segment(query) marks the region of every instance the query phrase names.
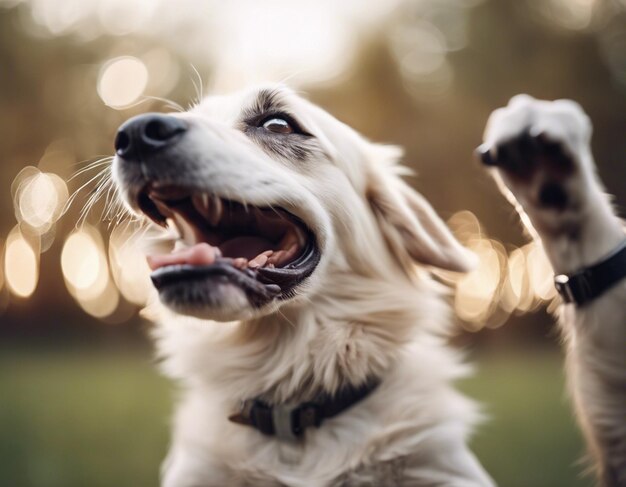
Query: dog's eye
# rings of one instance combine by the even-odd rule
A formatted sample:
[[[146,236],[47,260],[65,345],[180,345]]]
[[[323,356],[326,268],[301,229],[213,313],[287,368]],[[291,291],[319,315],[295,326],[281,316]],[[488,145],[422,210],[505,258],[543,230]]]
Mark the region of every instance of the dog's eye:
[[[285,134],[289,134],[294,132],[294,128],[292,126],[288,121],[282,118],[277,117],[273,117],[265,121],[262,125],[263,128],[274,133]]]

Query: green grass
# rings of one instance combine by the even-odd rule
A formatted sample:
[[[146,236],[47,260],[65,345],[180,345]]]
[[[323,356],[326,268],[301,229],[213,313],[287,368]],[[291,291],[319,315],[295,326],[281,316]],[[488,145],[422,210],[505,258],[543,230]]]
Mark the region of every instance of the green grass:
[[[159,464],[167,449],[171,387],[158,376],[147,353],[133,353],[22,351],[0,352],[0,487],[147,487],[157,485]],[[577,487],[591,484],[577,477],[579,469],[573,464],[583,449],[564,397],[560,358],[549,354],[529,356],[516,355],[484,358],[478,362],[478,374],[461,385],[464,390],[484,403],[492,419],[479,430],[471,446],[501,487]]]
[[[166,381],[157,375],[146,355],[90,353],[86,352],[66,354],[39,352],[3,355],[0,361],[0,487],[145,487],[158,485],[158,466],[166,451],[168,436],[169,389]]]
[[[536,353],[490,356],[479,361],[475,376],[461,384],[462,389],[482,402],[489,417],[488,421],[477,432],[471,446],[485,467],[499,485],[503,487],[580,487],[592,485],[591,479],[581,477],[582,466],[578,463],[584,451],[582,440],[577,429],[567,400],[562,369],[562,359],[560,355],[542,352]]]

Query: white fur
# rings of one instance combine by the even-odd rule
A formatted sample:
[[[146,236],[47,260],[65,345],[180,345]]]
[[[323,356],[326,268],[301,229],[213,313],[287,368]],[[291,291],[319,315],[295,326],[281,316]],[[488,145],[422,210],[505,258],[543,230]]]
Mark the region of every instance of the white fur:
[[[457,243],[426,201],[399,178],[405,171],[397,164],[400,152],[394,148],[372,144],[316,106],[283,87],[269,86],[316,141],[316,146],[305,162],[291,160],[269,153],[241,131],[240,111],[253,102],[260,88],[226,97],[210,97],[190,112],[181,115],[193,128],[169,181],[198,185],[201,189],[261,206],[281,206],[301,218],[315,232],[323,256],[317,269],[293,299],[258,310],[243,306],[239,295],[219,310],[206,310],[221,320],[228,316],[235,320],[227,323],[183,316],[157,306],[156,340],[164,371],[179,382],[181,389],[170,452],[163,468],[163,487],[238,486],[429,486],[482,487],[494,485],[465,444],[467,437],[480,415],[475,405],[453,389],[452,382],[468,373],[459,356],[446,345],[446,337],[452,321],[445,290],[430,278],[423,265],[458,270],[471,268],[473,256]],[[357,384],[373,374],[383,382],[368,398],[316,429],[310,429],[300,444],[264,436],[252,428],[228,422],[227,417],[238,409],[239,401],[260,396],[270,403],[304,402],[322,391],[332,392],[345,384]],[[570,358],[575,390],[594,388],[584,376],[595,373],[584,366],[586,353],[594,364],[616,373],[615,379],[623,383],[624,366],[615,344],[606,345],[615,352],[604,363],[600,359],[592,325],[585,324],[582,333],[570,332]],[[624,285],[603,297],[584,315],[568,308],[572,330],[576,321],[607,319],[614,325],[597,324],[598,336],[611,339],[624,315]],[[539,107],[539,122],[545,122],[586,161],[585,122],[548,116],[550,104]],[[525,128],[529,118],[512,108],[493,117],[486,138],[492,144]],[[559,250],[547,249],[557,267],[583,263],[605,249],[590,244],[581,255],[581,262],[573,262]],[[121,170],[117,159],[113,172],[131,209],[139,189]],[[594,408],[588,406],[585,392],[577,395],[580,409],[593,422]],[[596,400],[600,416],[611,408]],[[523,190],[506,191],[523,202]],[[606,200],[593,196],[601,209]],[[519,99],[515,106],[536,103]],[[591,175],[585,172],[582,178],[586,185]],[[573,110],[564,101],[563,110]],[[603,219],[613,214],[605,209]]]

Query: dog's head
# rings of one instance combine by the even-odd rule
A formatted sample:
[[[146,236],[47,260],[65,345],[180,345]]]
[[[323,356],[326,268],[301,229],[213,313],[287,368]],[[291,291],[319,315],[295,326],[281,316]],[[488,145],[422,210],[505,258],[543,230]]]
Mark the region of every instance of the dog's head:
[[[415,262],[455,270],[466,270],[471,264],[471,255],[459,245],[425,200],[399,178],[398,149],[372,144],[345,125],[283,86],[262,86],[235,95],[210,97],[186,113],[148,114],[132,118],[120,127],[115,144],[117,154],[113,163],[113,176],[128,207],[160,225],[176,228],[180,238],[167,249],[149,257],[153,282],[164,304],[178,313],[219,320],[243,319],[270,313],[288,303],[301,302],[320,290],[331,286],[338,273],[351,273],[367,276],[410,274]]]

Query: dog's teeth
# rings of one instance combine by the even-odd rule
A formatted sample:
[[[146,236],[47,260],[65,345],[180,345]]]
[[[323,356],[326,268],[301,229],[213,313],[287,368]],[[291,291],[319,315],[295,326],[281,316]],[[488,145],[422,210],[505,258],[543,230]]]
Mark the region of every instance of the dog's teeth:
[[[279,245],[281,249],[289,249],[292,245],[297,244],[300,240],[297,231],[299,229],[291,227],[283,237]]]
[[[272,255],[268,260],[268,268],[271,264],[272,267],[279,267],[285,263],[293,259],[296,255],[299,248],[298,243],[294,242],[285,250],[276,251]]]
[[[282,259],[286,252],[282,250],[277,251],[273,252],[272,256],[268,259],[268,264],[272,266],[278,266],[282,260]]]
[[[177,240],[174,244],[174,246],[173,251],[175,252],[189,248],[187,244],[181,240]]]
[[[174,221],[179,230],[180,233],[183,240],[186,244],[191,245],[195,244],[196,240],[195,230],[193,226],[188,223],[180,214],[174,212],[173,217]]]
[[[211,203],[208,203],[208,196],[207,194],[208,214],[207,219],[212,226],[217,226],[221,219],[223,211],[223,206],[221,198],[217,197],[218,196],[213,196]]]
[[[284,256],[283,257],[284,261],[288,261],[293,259],[296,255],[299,247],[297,243],[293,243],[287,250]]]
[[[209,199],[208,195],[203,193],[204,194],[193,194],[192,199],[193,204],[196,209],[204,218],[209,219],[210,217]]]
[[[295,227],[295,232],[297,240],[299,246],[302,247],[306,244],[306,237],[303,231],[299,227]]]
[[[259,255],[249,262],[248,265],[249,268],[256,269],[263,266],[267,263],[269,257],[263,254],[259,254]]]

